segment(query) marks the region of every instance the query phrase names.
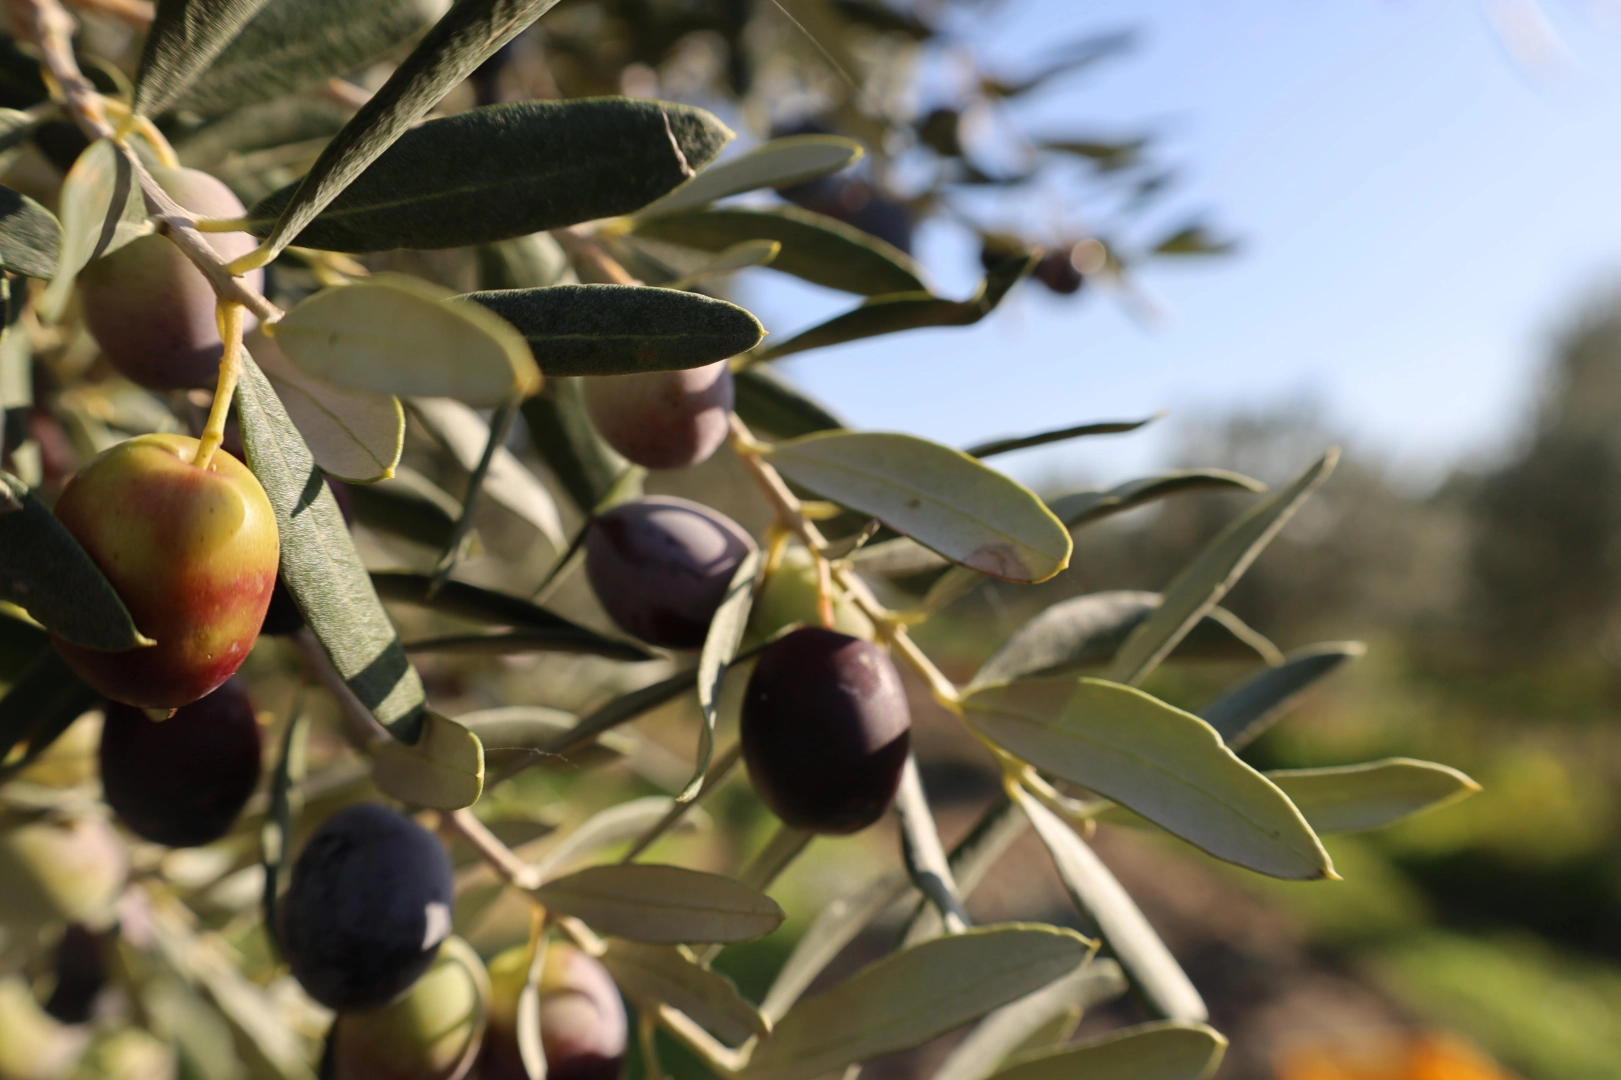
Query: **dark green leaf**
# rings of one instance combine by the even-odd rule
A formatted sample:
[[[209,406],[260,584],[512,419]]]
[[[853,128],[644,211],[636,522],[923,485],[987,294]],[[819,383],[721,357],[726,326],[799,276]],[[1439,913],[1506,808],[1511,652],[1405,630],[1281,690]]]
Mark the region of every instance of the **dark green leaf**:
[[[292,858],[295,829],[303,803],[303,785],[307,763],[308,725],[304,722],[302,692],[289,717],[269,789],[269,804],[260,829],[261,860],[265,877],[262,897],[263,925],[274,949],[280,952],[279,923],[276,912],[284,873]]]
[[[93,649],[120,651],[151,644],[140,632],[114,589],[79,543],[31,493],[21,481],[7,473],[0,473],[0,597],[25,609],[38,622],[70,642]]]
[[[557,285],[570,268],[567,255],[548,233],[536,233],[480,246],[476,253],[478,269],[477,279],[480,289],[495,290],[533,288]]]
[[[268,0],[157,0],[155,16],[147,34],[134,85],[133,111],[145,116],[156,116],[174,102],[206,70],[265,5]]]
[[[50,647],[46,632],[33,624],[0,608],[0,683],[11,683],[16,681],[34,661],[40,653]]]
[[[696,685],[697,669],[693,668],[612,699],[583,718],[570,729],[559,734],[537,750],[540,756],[566,755],[593,742],[603,734],[693,689]]]
[[[1173,471],[1125,483],[1105,491],[1079,491],[1050,500],[1049,505],[1053,512],[1072,529],[1178,494],[1220,491],[1245,491],[1257,493],[1267,490],[1263,483],[1237,473],[1220,469],[1191,469]]]
[[[408,653],[467,653],[501,655],[511,655],[535,652],[559,652],[599,656],[610,659],[637,662],[653,658],[640,646],[633,643],[604,637],[584,628],[571,625],[544,629],[525,629],[487,634],[449,635],[412,641],[404,645]]]
[[[20,759],[0,769],[0,782],[35,759],[82,714],[96,705],[99,696],[75,675],[53,648],[40,653],[0,701],[0,762],[4,762],[18,744],[27,740],[27,751]]]
[[[1213,727],[1235,751],[1250,743],[1274,723],[1311,686],[1346,662],[1364,655],[1365,646],[1358,642],[1337,642],[1306,647],[1288,655],[1281,664],[1263,671],[1225,693],[1198,713]]]
[[[249,22],[180,99],[183,107],[213,116],[244,105],[280,97],[358,69],[425,29],[437,19],[445,6],[437,0],[273,0]]]
[[[520,597],[483,588],[459,581],[447,581],[430,598],[428,591],[431,576],[407,572],[376,572],[370,577],[381,599],[426,607],[438,612],[486,624],[546,631],[569,631],[587,634],[593,633],[570,621]],[[637,646],[632,653],[637,659],[652,659],[657,655]]]
[[[61,228],[54,215],[34,200],[8,187],[0,186],[0,268],[29,277],[47,280],[55,275],[60,257]]]
[[[461,503],[410,467],[399,466],[393,478],[379,483],[350,486],[349,491],[357,520],[366,527],[398,536],[438,550],[443,549],[461,512]]]
[[[974,677],[975,685],[1055,673],[1107,662],[1131,634],[1160,605],[1158,594],[1124,590],[1087,594],[1054,604],[1024,624],[984,663]],[[1191,659],[1261,659],[1271,665],[1282,660],[1275,647],[1225,609],[1218,608],[1206,614],[1179,647],[1179,656]]]
[[[1110,954],[1117,960],[1153,1016],[1191,1022],[1206,1020],[1208,1012],[1199,994],[1131,898],[1098,857],[1072,829],[1021,787],[1013,793],[1047,848],[1067,892],[1086,922],[1102,937]]]
[[[303,229],[436,103],[502,46],[514,38],[557,2],[553,0],[458,0],[426,34],[411,53],[324,150],[285,205],[266,242],[270,253],[277,253],[299,236]]]
[[[231,156],[289,144],[329,138],[342,128],[349,114],[335,102],[300,98],[285,98],[245,106],[199,129],[176,143],[174,148],[183,165],[194,168],[217,166]]]
[[[1044,150],[1077,156],[1091,161],[1100,172],[1109,173],[1120,171],[1139,164],[1149,141],[1145,138],[1133,138],[1121,140],[1091,139],[1061,139],[1040,141],[1036,144]]]
[[[718,252],[746,240],[778,241],[783,245],[770,267],[822,286],[867,296],[927,291],[912,257],[866,232],[830,217],[791,206],[762,209],[721,209],[675,214],[638,222],[635,234],[708,252]]]
[[[1203,225],[1195,224],[1181,229],[1166,237],[1151,248],[1153,254],[1165,256],[1207,256],[1232,254],[1238,245],[1232,240],[1219,240],[1212,236]]]
[[[352,691],[397,738],[408,743],[416,742],[426,697],[418,674],[407,658],[356,551],[338,506],[308,449],[252,358],[244,356],[237,403],[248,462],[263,486],[275,512],[281,541],[281,575],[309,626]]]
[[[521,408],[532,443],[559,483],[582,513],[589,515],[623,476],[629,474],[633,467],[602,440],[591,423],[584,407],[579,378],[550,378],[542,393],[526,400]]]
[[[1030,435],[992,440],[967,448],[963,452],[978,459],[1080,437],[1131,432],[1153,422],[1158,416],[1134,421],[1100,422],[1062,428]]]
[[[477,292],[467,295],[513,325],[526,338],[545,376],[612,375],[694,368],[749,351],[764,337],[764,330],[754,316],[738,306],[695,293],[640,286],[588,284]]]
[[[763,552],[756,547],[739,563],[725,595],[711,622],[700,653],[696,686],[702,721],[699,731],[699,741],[693,774],[677,798],[678,802],[691,802],[701,791],[705,774],[713,758],[714,731],[718,720],[719,698],[726,673],[736,655],[748,623],[763,563]]]
[[[906,293],[875,297],[858,307],[797,335],[779,345],[760,350],[753,355],[757,361],[773,360],[791,354],[886,334],[924,328],[973,325],[993,311],[1015,284],[1033,268],[1036,259],[1010,260],[990,271],[972,297],[964,301],[953,301],[926,294]]]
[[[735,411],[753,430],[785,439],[789,439],[823,430],[841,429],[847,426],[842,420],[788,382],[772,369],[758,365],[734,372]]]

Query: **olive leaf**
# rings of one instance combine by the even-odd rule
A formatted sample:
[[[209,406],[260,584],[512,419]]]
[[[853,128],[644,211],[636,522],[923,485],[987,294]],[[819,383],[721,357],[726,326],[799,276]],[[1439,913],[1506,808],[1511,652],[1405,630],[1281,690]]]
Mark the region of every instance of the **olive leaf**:
[[[862,305],[809,329],[777,345],[758,350],[750,356],[760,363],[807,350],[832,346],[881,335],[923,328],[974,325],[995,310],[1013,286],[1034,267],[1035,258],[1008,260],[988,272],[973,295],[965,301],[954,301],[924,293],[908,292],[872,297]]]
[[[875,516],[885,524],[962,565],[1010,582],[1036,582],[1048,579],[1068,565],[1072,544],[1069,534],[1036,495],[1018,483],[959,452],[910,435],[863,432],[816,433],[768,448],[767,458],[787,478],[843,506]]]
[[[610,806],[590,816],[547,853],[534,867],[535,873],[543,879],[550,877],[559,870],[581,860],[598,854],[615,845],[636,839],[647,829],[659,823],[675,804],[675,800],[665,796],[650,796]]]
[[[556,765],[574,769],[588,769],[597,764],[620,759],[636,748],[635,740],[613,732],[605,733],[593,743],[567,756],[543,753],[542,748],[573,726],[577,719],[572,713],[541,706],[504,706],[460,715],[456,721],[477,735],[484,748],[486,765],[486,786],[492,786],[532,765]]]
[[[138,114],[155,117],[177,99],[241,33],[268,0],[157,0],[153,20],[148,30],[134,84],[132,108]]]
[[[748,241],[774,241],[782,245],[770,267],[822,286],[867,296],[928,291],[912,258],[881,239],[836,219],[788,205],[763,209],[720,209],[671,214],[637,222],[635,235],[714,253]]]
[[[601,959],[621,991],[640,1008],[652,1009],[663,1003],[679,1010],[725,1043],[735,1046],[755,1035],[765,1035],[770,1029],[761,1013],[741,997],[731,980],[694,962],[677,947],[647,945],[615,940]]]
[[[14,774],[35,759],[80,716],[97,704],[101,696],[77,677],[53,648],[37,654],[33,661],[17,678],[0,702],[0,763],[5,763],[17,744],[27,741],[26,753],[19,759],[0,766],[0,781]]]
[[[909,751],[894,804],[901,828],[903,860],[912,883],[935,908],[951,932],[957,932],[973,923],[963,907],[963,899],[949,865],[923,785],[914,753]]]
[[[13,684],[41,653],[50,649],[47,632],[31,621],[0,606],[0,683]],[[5,755],[0,751],[0,760]]]
[[[986,1080],[1001,1064],[1047,1032],[1055,1032],[1055,1042],[1065,1042],[1084,1010],[1124,994],[1128,985],[1117,962],[1098,958],[1077,971],[987,1015],[941,1064],[929,1080]]]
[[[69,642],[89,648],[107,651],[120,651],[153,644],[138,629],[121,599],[84,548],[19,479],[0,471],[0,579],[0,598],[26,610],[34,620]]]
[[[820,431],[847,427],[844,421],[768,367],[757,365],[734,372],[734,409],[751,429],[783,439],[790,439]]]
[[[307,448],[270,385],[251,358],[244,355],[238,391],[238,407],[248,464],[263,486],[276,515],[281,547],[281,575],[308,625],[353,693],[399,739],[410,743],[418,737],[425,696],[420,677],[407,658],[356,551],[335,500]]]
[[[1265,492],[1266,485],[1236,472],[1220,469],[1175,470],[1122,484],[1104,491],[1080,491],[1060,496],[1049,501],[1050,508],[1069,528],[1074,529],[1170,496],[1189,493],[1229,491]]]
[[[1394,758],[1348,766],[1272,771],[1266,775],[1291,799],[1319,834],[1377,829],[1417,813],[1451,804],[1481,790],[1478,783],[1458,770],[1443,765],[1404,758]]]
[[[463,726],[430,710],[423,709],[420,715],[420,731],[414,743],[406,743],[389,736],[380,737],[372,745],[373,779],[382,791],[408,804],[442,810],[460,809],[477,801],[482,791],[485,765],[482,745],[477,736]]]
[[[580,512],[590,515],[621,480],[640,472],[609,446],[596,431],[586,412],[579,378],[552,378],[542,393],[526,400],[520,408],[533,445],[556,479]]]
[[[306,775],[309,725],[305,721],[301,694],[288,719],[269,787],[269,803],[260,828],[260,846],[264,880],[261,901],[264,928],[273,949],[280,953],[280,925],[276,912],[284,875],[292,859],[294,832],[304,802],[302,786]]]
[[[492,406],[537,392],[541,376],[527,345],[507,324],[479,306],[454,298],[449,291],[405,275],[379,274],[356,283],[324,289],[298,303],[274,327],[274,341],[300,370],[338,384],[376,393],[405,396],[452,397],[473,405]]]
[[[405,422],[401,404],[396,397],[338,385],[310,374],[293,365],[276,342],[260,328],[247,336],[246,346],[282,402],[322,471],[340,480],[364,484],[391,477],[404,449]]]
[[[489,498],[534,526],[555,550],[561,551],[567,543],[556,503],[547,489],[506,447],[497,445],[482,483],[482,490]],[[428,431],[449,450],[459,465],[470,474],[478,467],[489,438],[490,428],[476,411],[451,398],[417,398],[410,401],[412,412]]]
[[[1281,664],[1261,672],[1225,693],[1200,711],[1200,716],[1216,730],[1230,747],[1237,750],[1257,738],[1311,686],[1347,662],[1363,655],[1366,648],[1359,642],[1339,642],[1311,646],[1288,655]]]
[[[9,187],[0,186],[0,269],[35,278],[48,280],[56,274],[60,258],[62,230],[55,216],[34,200]]]
[[[542,288],[481,291],[463,297],[499,315],[525,338],[547,376],[615,375],[694,368],[749,351],[763,338],[764,330],[756,318],[741,307],[696,293],[631,285],[561,285]]]
[[[715,727],[718,721],[718,702],[725,675],[735,657],[747,627],[764,561],[764,552],[758,548],[752,548],[739,563],[723,598],[712,619],[700,653],[696,679],[697,696],[702,717],[694,772],[677,797],[677,802],[689,802],[698,796],[713,757]]]
[[[768,897],[729,878],[674,866],[650,864],[630,864],[592,867],[543,884],[533,891],[537,900],[553,911],[578,917],[601,934],[652,944],[671,944],[748,941],[772,932],[785,918],[782,909]]]
[[[624,659],[652,660],[658,655],[634,643],[606,638],[523,598],[454,580],[446,582],[436,590],[430,590],[432,576],[407,572],[377,572],[370,575],[373,585],[382,599],[426,607],[434,611],[491,625],[507,626],[594,638],[607,645],[619,646]]]
[[[443,0],[274,0],[252,17],[186,91],[176,97],[184,108],[208,115],[218,115],[238,107],[277,98],[361,68],[432,24],[448,6]]]
[[[1046,431],[1029,435],[994,439],[966,448],[963,452],[973,457],[982,458],[1077,438],[1099,435],[1125,433],[1137,430],[1153,422],[1158,416],[1132,421],[1095,422]]]
[[[1221,1062],[1228,1040],[1205,1024],[1151,1023],[1124,1029],[1080,1044],[1021,1059],[995,1074],[995,1080],[1066,1080],[1082,1075],[1089,1080],[1203,1080],[1211,1075]]]
[[[859,143],[839,136],[819,135],[800,135],[773,139],[749,151],[710,165],[680,187],[640,210],[636,216],[639,221],[697,209],[727,196],[764,188],[781,188],[844,169],[860,159],[865,152]]]
[[[442,551],[462,511],[460,502],[414,470],[402,465],[397,467],[392,478],[377,483],[350,487],[349,494],[357,521],[368,528],[387,533]]]
[[[714,157],[732,135],[713,115],[691,106],[629,98],[594,98],[563,101],[535,101],[486,106],[426,122],[403,133],[298,233],[302,246],[358,253],[404,248],[435,249],[489,243],[630,212],[671,190]],[[291,184],[266,197],[249,212],[250,229],[261,237],[269,235],[301,184]]]
[[[42,320],[52,324],[60,318],[73,289],[76,276],[88,263],[113,251],[150,230],[143,196],[129,158],[108,139],[100,139],[89,145],[72,164],[62,182],[59,198],[61,233],[58,262],[49,285],[39,299],[37,309]]]
[[[989,685],[973,690],[963,699],[964,717],[971,727],[1017,757],[1043,771],[1106,796],[1215,856],[1277,878],[1309,880],[1334,876],[1330,858],[1298,810],[1275,785],[1235,756],[1206,722],[1132,688],[1098,679],[1048,678]]]

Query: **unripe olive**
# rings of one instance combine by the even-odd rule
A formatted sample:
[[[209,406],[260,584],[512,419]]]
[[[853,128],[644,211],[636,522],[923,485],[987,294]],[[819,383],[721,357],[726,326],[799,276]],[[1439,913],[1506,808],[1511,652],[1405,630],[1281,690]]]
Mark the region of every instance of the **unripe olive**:
[[[814,559],[806,548],[796,545],[786,548],[753,604],[747,631],[747,641],[762,641],[790,624],[817,625],[819,616],[817,574]],[[871,641],[875,628],[858,605],[846,596],[840,595],[833,600],[834,630]]]
[[[107,913],[123,888],[128,866],[125,848],[114,828],[99,818],[83,818],[60,823],[41,820],[10,826],[0,825],[0,924],[12,931],[29,932],[53,923],[96,921]]]
[[[462,940],[453,937],[445,942],[429,969],[403,996],[377,1009],[340,1013],[332,1033],[332,1049],[336,1080],[458,1080],[467,1074],[477,1057],[485,1029],[490,986],[479,957]]]
[[[741,561],[754,549],[754,542],[736,523],[705,506],[683,499],[654,496],[619,505],[593,520],[586,537],[586,571],[593,590],[608,615],[626,632],[651,644],[672,648],[701,648],[710,624]]]
[[[142,709],[120,704],[108,705],[101,738],[99,758],[105,799],[126,826],[145,839],[172,847],[190,847],[211,843],[227,833],[259,782],[261,767],[261,733],[251,701],[239,683],[233,679],[200,700],[178,709],[168,719],[154,720]]]
[[[623,1003],[612,978],[600,962],[568,944],[554,941],[549,945],[539,987],[540,1030],[548,1080],[616,1080],[621,1073],[627,1042],[627,1021]],[[516,1032],[518,999],[527,975],[527,948],[520,945],[497,956],[489,965],[492,993],[490,1023],[478,1068],[482,1080],[525,1080],[526,1075],[519,1052]]]
[[[406,816],[374,803],[360,803],[338,810],[314,832],[296,862],[281,909],[283,950],[295,976],[312,999],[337,1011],[372,1009],[387,1004],[410,987],[429,967],[450,930],[454,885],[451,862],[437,839]]]
[[[216,296],[207,279],[170,240],[157,234],[137,239],[89,265],[78,278],[86,323],[113,367],[140,385],[157,390],[215,386],[222,345],[216,320]],[[152,168],[153,175],[177,203],[201,218],[242,218],[246,208],[223,182],[198,170]],[[212,248],[227,262],[254,250],[258,243],[249,232],[203,234]],[[257,292],[263,289],[263,270],[253,270],[241,278],[244,284]],[[249,314],[244,328],[251,330],[257,321]]]
[[[107,972],[101,937],[82,924],[74,923],[66,927],[57,945],[55,956],[56,983],[44,1007],[46,1013],[62,1023],[81,1024],[91,1020],[96,999],[106,984]]]
[[[894,798],[909,748],[909,709],[902,684],[890,658],[874,644],[843,634],[811,626],[795,631],[770,646],[759,657],[746,688],[741,714],[741,744],[752,782],[764,804],[786,824],[821,834],[852,833],[876,822]]]
[[[62,657],[81,678],[110,699],[144,708],[176,708],[204,697],[233,674],[246,657],[260,629],[278,570],[279,544],[275,517],[262,487],[245,465],[221,449],[214,453],[206,469],[192,464],[198,440],[174,434],[149,434],[115,445],[92,461],[71,480],[55,507],[56,516],[84,547],[122,599],[137,627],[157,644],[119,652],[96,651],[52,638]]]
[[[584,383],[586,407],[595,426],[606,442],[631,462],[656,470],[686,468],[707,460],[726,438],[734,396],[733,377],[725,360],[694,369],[589,378]]]

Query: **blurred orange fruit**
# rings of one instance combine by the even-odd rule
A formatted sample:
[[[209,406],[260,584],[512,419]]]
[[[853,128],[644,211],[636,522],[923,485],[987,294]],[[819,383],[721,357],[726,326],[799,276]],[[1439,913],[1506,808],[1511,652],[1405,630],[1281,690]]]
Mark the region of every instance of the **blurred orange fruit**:
[[[1345,1043],[1319,1044],[1293,1049],[1281,1058],[1276,1073],[1278,1080],[1518,1080],[1468,1043],[1452,1035],[1429,1033],[1383,1042],[1373,1047]]]

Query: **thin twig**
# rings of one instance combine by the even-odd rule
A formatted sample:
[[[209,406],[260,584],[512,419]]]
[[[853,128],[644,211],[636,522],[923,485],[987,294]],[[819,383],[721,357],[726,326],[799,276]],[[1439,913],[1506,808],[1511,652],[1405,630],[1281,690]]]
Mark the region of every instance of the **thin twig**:
[[[620,263],[607,253],[596,239],[569,226],[552,230],[552,235],[579,269],[598,283],[630,285],[641,285],[641,281],[629,273]]]
[[[144,29],[152,24],[155,14],[155,4],[149,0],[68,0],[73,7],[81,10],[94,12],[115,18],[138,30]]]
[[[487,863],[508,882],[527,893],[542,884],[534,868],[520,859],[469,810],[464,807],[442,817],[442,827],[466,843]]]

